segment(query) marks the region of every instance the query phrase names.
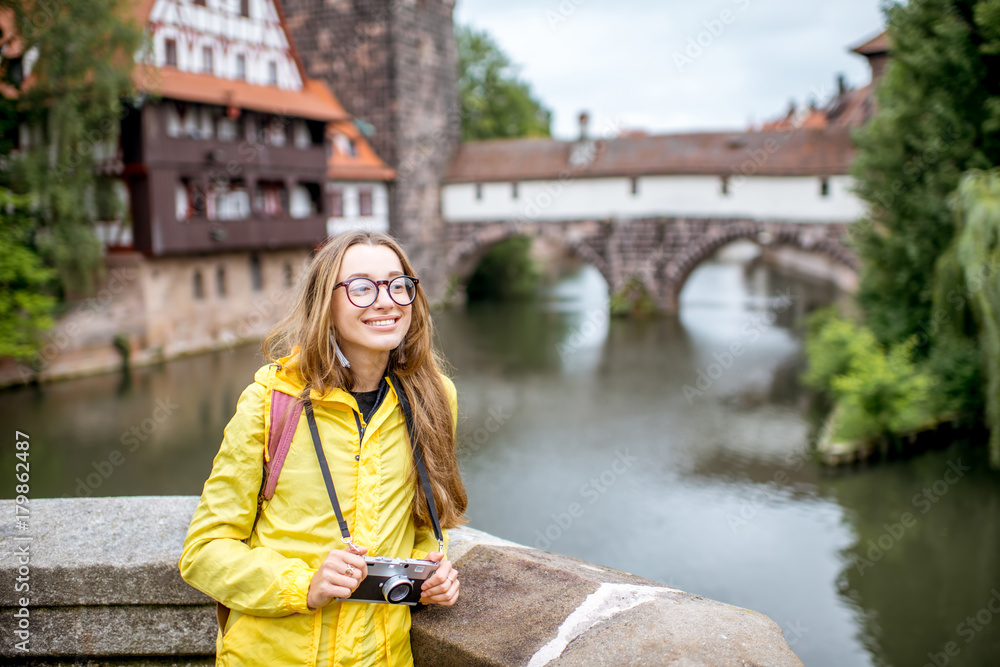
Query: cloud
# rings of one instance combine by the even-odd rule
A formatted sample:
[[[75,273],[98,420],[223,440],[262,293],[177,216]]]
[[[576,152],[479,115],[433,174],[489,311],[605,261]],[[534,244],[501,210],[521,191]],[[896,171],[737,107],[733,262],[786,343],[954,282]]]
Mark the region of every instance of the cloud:
[[[713,2],[580,0],[510,0],[501,4],[484,0],[458,0],[455,21],[489,31],[517,65],[535,93],[554,113],[554,134],[567,139],[576,135],[578,112],[587,109],[595,120],[616,117],[643,123],[643,129],[658,132],[745,127],[750,118],[757,122],[783,115],[790,97],[805,103],[813,86],[831,87],[838,71],[858,86],[868,83],[868,69],[863,57],[848,53],[848,48],[879,32],[883,23],[877,0],[846,0],[836,3],[805,3],[786,0],[717,0]],[[704,46],[693,61],[679,67],[675,56],[700,39]],[[724,15],[730,20],[719,29]]]

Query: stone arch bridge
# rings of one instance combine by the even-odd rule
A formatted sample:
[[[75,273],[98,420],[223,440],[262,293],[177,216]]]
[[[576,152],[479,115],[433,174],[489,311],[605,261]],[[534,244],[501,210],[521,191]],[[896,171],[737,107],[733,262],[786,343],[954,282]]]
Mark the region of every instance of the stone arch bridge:
[[[847,225],[843,223],[800,223],[731,218],[652,217],[633,219],[551,221],[534,222],[513,220],[486,222],[446,222],[436,255],[441,263],[433,273],[448,276],[463,286],[487,251],[499,241],[518,236],[539,237],[562,245],[570,252],[600,270],[613,294],[636,278],[642,282],[664,312],[671,314],[678,312],[680,292],[693,269],[723,246],[740,239],[750,240],[765,248],[788,247],[820,255],[835,264],[856,272],[858,264],[856,256],[846,245]]]

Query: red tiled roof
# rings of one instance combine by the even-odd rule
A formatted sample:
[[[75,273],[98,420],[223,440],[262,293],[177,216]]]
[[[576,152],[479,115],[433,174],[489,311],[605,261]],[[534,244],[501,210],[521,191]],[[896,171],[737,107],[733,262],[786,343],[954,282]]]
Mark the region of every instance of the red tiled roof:
[[[181,71],[171,67],[156,68],[138,64],[133,72],[133,80],[139,89],[164,98],[241,108],[324,121],[345,119],[350,117],[333,95],[324,82],[306,79],[304,90],[298,91],[283,90],[272,86],[255,85],[241,80],[224,79],[213,75]]]
[[[889,53],[890,48],[887,31],[883,32],[871,39],[851,49],[854,52],[866,56]]]
[[[343,134],[355,142],[356,156],[344,155],[334,145],[328,163],[327,177],[333,180],[369,180],[386,181],[395,179],[396,172],[381,160],[365,137],[355,125],[350,120],[341,120],[328,124],[327,135],[331,138],[337,134]]]
[[[597,142],[594,159],[589,165],[573,168],[568,162],[575,143],[545,139],[521,139],[469,142],[461,145],[446,174],[446,180],[453,183],[468,182],[547,180],[565,177],[593,177],[667,175],[733,175],[750,159],[755,174],[777,176],[846,174],[854,154],[848,128],[825,128],[782,131],[676,134],[641,137],[623,137]],[[752,160],[757,155],[760,165]]]

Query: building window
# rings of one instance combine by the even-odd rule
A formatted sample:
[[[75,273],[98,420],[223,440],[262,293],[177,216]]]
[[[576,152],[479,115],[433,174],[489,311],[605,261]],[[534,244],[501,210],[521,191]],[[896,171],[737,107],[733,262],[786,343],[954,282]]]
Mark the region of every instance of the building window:
[[[283,215],[286,208],[286,190],[283,183],[275,181],[259,181],[256,196],[256,210],[262,215],[268,217],[275,217]]]
[[[226,297],[226,278],[225,267],[221,265],[217,267],[216,274],[216,290],[219,297]]]
[[[638,178],[634,177],[630,179],[630,193],[634,196],[638,195]]]
[[[291,263],[286,261],[284,264],[284,286],[287,288],[293,286],[293,282],[294,276],[292,267]]]
[[[344,217],[344,194],[343,189],[338,187],[339,188],[333,188],[330,193],[331,207],[331,216],[335,218],[340,218]]]
[[[193,277],[193,295],[195,300],[202,300],[204,297],[204,287],[202,274],[200,270],[195,270]]]
[[[519,199],[519,183],[513,181],[511,191],[512,195],[512,199]]]
[[[720,191],[722,196],[729,196],[729,181],[728,177],[722,177],[720,180]]]
[[[177,44],[175,39],[165,39],[165,62],[166,66],[177,67]]]
[[[475,186],[475,199],[480,202],[483,198],[483,187],[481,183],[477,183]]]
[[[250,10],[249,6],[250,4],[249,0],[240,0],[240,16],[249,18],[250,14]]]
[[[263,287],[263,283],[262,270],[259,256],[253,253],[250,257],[250,272],[252,291],[262,291]]]
[[[829,182],[829,178],[820,178],[820,197],[828,197],[830,193]]]
[[[278,116],[273,116],[268,118],[264,118],[262,122],[263,126],[262,131],[264,143],[279,147],[285,146],[287,139],[287,130],[286,125],[287,121]]]
[[[202,48],[202,69],[203,73],[212,74],[214,70],[213,55],[212,47],[207,46]]]
[[[236,62],[236,78],[239,80],[246,80],[246,59],[244,55],[240,54],[241,55],[237,55]]]
[[[268,81],[270,85],[277,85],[278,81],[277,68],[277,63],[274,61],[269,61],[268,66]]]
[[[372,216],[373,193],[371,187],[361,187],[358,189],[359,205],[359,215],[363,217],[368,217]]]

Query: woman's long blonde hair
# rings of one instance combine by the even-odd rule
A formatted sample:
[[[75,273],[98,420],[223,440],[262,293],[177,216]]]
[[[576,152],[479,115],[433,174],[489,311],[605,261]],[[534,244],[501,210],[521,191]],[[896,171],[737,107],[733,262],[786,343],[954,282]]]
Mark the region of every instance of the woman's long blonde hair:
[[[418,285],[416,298],[412,304],[411,322],[402,344],[390,353],[386,372],[394,375],[411,403],[416,441],[410,445],[420,447],[431,484],[440,521],[444,529],[464,524],[468,498],[459,473],[455,450],[454,426],[449,400],[438,368],[442,363],[433,344],[433,326],[425,291]],[[355,380],[353,372],[338,363],[329,333],[337,334],[333,326],[334,290],[347,249],[358,244],[388,247],[398,256],[405,274],[413,276],[413,269],[403,249],[391,236],[376,232],[356,231],[340,234],[329,241],[313,258],[292,310],[267,336],[263,344],[264,354],[273,362],[295,353],[294,369],[303,379],[306,387],[299,399],[305,400],[311,388],[325,394],[338,387],[350,392]],[[414,520],[418,527],[430,526],[430,519],[421,485],[416,483],[415,467],[411,466],[411,479],[416,489],[413,507]]]

